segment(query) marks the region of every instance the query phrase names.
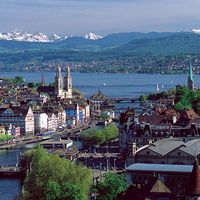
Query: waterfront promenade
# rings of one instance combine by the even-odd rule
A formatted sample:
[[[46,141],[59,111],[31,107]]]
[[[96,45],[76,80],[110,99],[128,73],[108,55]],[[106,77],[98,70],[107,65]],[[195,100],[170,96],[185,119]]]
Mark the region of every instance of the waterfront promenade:
[[[82,125],[75,128],[66,129],[62,131],[56,131],[52,134],[48,136],[33,136],[20,138],[16,139],[13,141],[4,142],[0,143],[0,150],[7,149],[7,150],[10,149],[22,148],[27,144],[38,143],[43,141],[46,140],[60,138],[66,138],[75,139],[79,138],[82,131],[96,126],[100,121],[99,121],[93,120],[95,121],[85,123]]]

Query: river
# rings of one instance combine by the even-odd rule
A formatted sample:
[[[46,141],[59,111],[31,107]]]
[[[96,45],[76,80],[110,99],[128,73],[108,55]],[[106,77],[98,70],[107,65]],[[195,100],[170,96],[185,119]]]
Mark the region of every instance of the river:
[[[142,94],[146,94],[156,92],[157,83],[161,91],[174,87],[179,84],[180,85],[187,84],[187,75],[176,75],[140,74],[122,74],[100,73],[72,73],[73,82],[73,86],[83,92],[87,98],[96,93],[99,89],[109,97],[134,97],[138,96]],[[0,179],[0,200],[10,200],[14,198],[19,192],[21,187],[21,181],[17,179]],[[13,165],[17,164],[17,154],[20,155],[20,150],[14,150],[10,151],[0,151],[0,165],[6,164]],[[23,76],[26,81],[30,82],[34,81],[39,83],[41,81],[42,73],[12,73],[1,73],[1,78],[6,77],[13,78],[17,76]],[[54,82],[55,73],[51,72],[43,73],[43,76],[46,83]],[[200,87],[200,78],[198,74],[194,76],[195,83],[195,87]],[[124,104],[123,105],[119,105],[119,107],[128,105]]]

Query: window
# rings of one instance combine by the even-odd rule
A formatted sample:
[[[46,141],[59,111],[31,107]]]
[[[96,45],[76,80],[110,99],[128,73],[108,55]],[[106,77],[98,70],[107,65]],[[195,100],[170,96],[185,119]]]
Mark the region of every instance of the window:
[[[145,153],[148,155],[151,153],[148,151]]]

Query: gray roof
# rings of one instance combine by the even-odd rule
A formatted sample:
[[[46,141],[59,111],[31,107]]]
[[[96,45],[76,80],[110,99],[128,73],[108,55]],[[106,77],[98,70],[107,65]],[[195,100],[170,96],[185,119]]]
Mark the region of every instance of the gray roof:
[[[200,154],[200,139],[196,139],[192,140],[186,143],[180,147],[180,150],[189,154],[195,157],[199,154]]]
[[[153,144],[150,145],[148,149],[153,151],[161,155],[164,155],[179,147],[185,143],[180,139],[176,138],[165,138],[167,139],[163,139],[153,143]]]
[[[136,163],[127,167],[126,170],[128,172],[161,172],[182,173],[191,173],[193,168],[193,165],[179,165],[161,164],[152,164],[140,163]]]

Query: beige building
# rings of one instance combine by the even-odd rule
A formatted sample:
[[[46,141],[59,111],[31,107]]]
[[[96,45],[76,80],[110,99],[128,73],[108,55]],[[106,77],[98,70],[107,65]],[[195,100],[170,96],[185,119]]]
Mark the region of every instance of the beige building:
[[[35,126],[34,125],[34,115],[32,110],[31,107],[11,107],[9,108],[1,108],[0,111],[0,123],[4,125],[5,127],[9,127],[11,123],[11,125],[15,125],[16,127],[20,127],[21,133],[25,135],[32,134],[34,133]]]
[[[60,98],[62,99],[65,98],[72,98],[72,80],[69,67],[67,67],[66,75],[65,75],[64,79],[64,83],[63,85],[63,81],[61,73],[61,68],[58,66],[56,73],[55,82],[55,95]]]

